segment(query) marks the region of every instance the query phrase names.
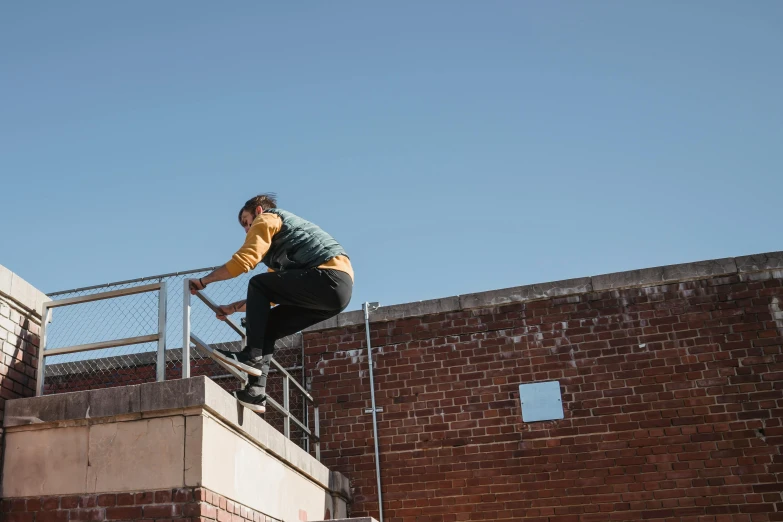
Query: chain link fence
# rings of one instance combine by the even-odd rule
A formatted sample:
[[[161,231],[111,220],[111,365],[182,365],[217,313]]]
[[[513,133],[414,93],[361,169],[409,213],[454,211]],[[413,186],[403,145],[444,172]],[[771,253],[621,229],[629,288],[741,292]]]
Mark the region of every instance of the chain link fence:
[[[46,350],[157,333],[158,326],[158,291],[58,307],[52,310],[46,333]],[[157,343],[142,344],[52,356],[47,356],[44,377],[44,394],[51,394],[155,382]],[[183,297],[185,280],[203,277],[214,268],[196,270],[150,277],[48,294],[54,300],[78,297],[165,281],[167,290],[165,380],[182,378]],[[198,299],[191,299],[191,332],[212,347],[237,351],[242,349],[242,338]],[[191,343],[190,376],[208,376],[227,391],[238,390],[242,383]],[[220,306],[245,299],[249,280],[264,270],[260,268],[226,281],[211,284],[202,292]],[[303,341],[300,333],[277,341],[274,358],[299,382],[304,384],[303,359]],[[283,378],[273,367],[268,377],[267,394],[283,405]],[[301,420],[307,418],[306,404],[300,393],[292,391],[289,398],[290,412]],[[284,416],[269,408],[263,418],[283,433]],[[291,439],[305,445],[304,432],[291,423]],[[231,317],[238,323],[245,314],[239,312]]]

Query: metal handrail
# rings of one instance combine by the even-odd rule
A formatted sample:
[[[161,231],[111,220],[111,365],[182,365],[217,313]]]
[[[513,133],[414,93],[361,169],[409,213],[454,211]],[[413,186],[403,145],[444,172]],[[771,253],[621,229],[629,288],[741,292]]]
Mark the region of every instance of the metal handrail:
[[[208,267],[175,272],[126,280],[72,289],[45,293],[48,297],[85,291],[88,291],[103,288],[128,284],[132,284],[147,281],[159,280],[165,278],[192,274],[196,273],[213,271],[217,266]]]
[[[320,461],[320,435],[319,408],[313,396],[277,361],[273,357],[271,364],[283,377],[283,406],[268,395],[266,400],[269,405],[284,416],[284,435],[290,439],[290,424],[292,420],[306,435],[308,446],[311,438],[315,445],[316,459]],[[314,430],[310,430],[308,426],[291,414],[289,400],[291,382],[312,406],[314,414]],[[209,352],[213,349],[206,343],[191,333],[190,322],[191,295],[189,282],[186,278],[184,282],[183,301],[183,339],[190,339],[201,349]],[[190,342],[183,342],[183,361],[182,378],[190,378]],[[246,383],[245,373],[217,359],[213,359],[233,375]],[[198,290],[195,295],[214,312],[219,312],[219,306],[207,296]],[[227,316],[225,322],[242,338],[242,343],[246,344],[246,331]]]
[[[147,343],[157,341],[158,345],[156,363],[156,381],[165,381],[166,314],[167,293],[165,281],[157,283],[82,296],[45,302],[42,308],[42,321],[40,337],[39,362],[36,374],[36,396],[43,396],[45,375],[45,357],[72,353]],[[154,334],[72,346],[46,350],[46,326],[49,321],[49,312],[53,308],[139,294],[153,291],[159,291],[158,308],[158,332]]]
[[[213,312],[218,313],[219,311],[219,306],[207,296],[201,292],[197,292],[195,295],[213,311]],[[244,330],[241,326],[237,325],[235,321],[229,317],[226,317],[225,322],[237,333],[244,339],[246,335]]]
[[[225,369],[230,375],[239,380],[245,385],[247,384],[247,375],[243,372],[234,367],[224,363],[221,361],[216,359],[212,359]],[[194,343],[198,347],[209,354],[213,350],[210,345],[202,340],[194,334],[190,333],[190,338]],[[185,365],[185,360],[183,356],[183,368]]]

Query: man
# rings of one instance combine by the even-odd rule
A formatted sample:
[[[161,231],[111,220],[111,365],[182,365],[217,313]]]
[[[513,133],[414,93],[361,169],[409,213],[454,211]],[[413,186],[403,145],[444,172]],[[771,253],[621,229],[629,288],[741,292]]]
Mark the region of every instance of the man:
[[[246,311],[246,349],[238,353],[215,349],[215,357],[248,373],[249,381],[245,389],[234,393],[239,402],[253,411],[261,413],[265,411],[265,391],[267,375],[274,350],[275,341],[336,315],[346,308],[351,298],[354,274],[350,261],[343,247],[331,236],[315,225],[289,212],[277,208],[275,194],[261,194],[247,201],[239,213],[239,221],[246,233],[245,242],[227,263],[202,278],[189,280],[192,295],[214,282],[230,279],[255,268],[262,261],[270,271],[254,276],[249,282],[246,300],[220,306],[217,318],[223,320],[232,313]]]

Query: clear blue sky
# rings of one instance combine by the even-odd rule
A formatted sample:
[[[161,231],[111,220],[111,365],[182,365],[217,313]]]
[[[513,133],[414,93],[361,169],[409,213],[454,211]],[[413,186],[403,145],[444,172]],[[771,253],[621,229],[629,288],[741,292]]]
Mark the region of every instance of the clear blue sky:
[[[0,248],[0,262],[45,292],[224,263],[242,242],[244,234],[235,217],[247,197],[263,191],[277,191],[281,206],[321,225],[348,248],[358,278],[350,310],[367,300],[390,304],[657,265],[781,250],[781,202],[783,198],[783,1],[667,1],[507,1],[347,2],[5,2],[0,9],[0,198],[4,235]]]

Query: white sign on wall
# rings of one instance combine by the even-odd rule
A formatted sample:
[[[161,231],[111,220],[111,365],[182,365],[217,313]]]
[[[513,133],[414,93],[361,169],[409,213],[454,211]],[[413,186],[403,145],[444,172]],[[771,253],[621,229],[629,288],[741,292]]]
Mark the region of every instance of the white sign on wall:
[[[534,422],[539,421],[563,419],[564,417],[559,381],[550,381],[548,382],[541,382],[519,385],[519,393],[520,397],[523,422]]]

